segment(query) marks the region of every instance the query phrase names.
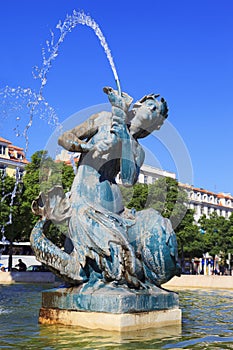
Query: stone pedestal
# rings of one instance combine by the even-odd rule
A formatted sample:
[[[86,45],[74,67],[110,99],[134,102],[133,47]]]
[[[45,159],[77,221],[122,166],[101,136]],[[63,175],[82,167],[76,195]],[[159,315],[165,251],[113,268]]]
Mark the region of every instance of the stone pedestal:
[[[126,331],[181,324],[181,311],[178,306],[178,296],[176,293],[167,291],[156,287],[137,291],[126,288],[112,287],[109,285],[103,285],[95,289],[94,287],[88,288],[83,287],[67,288],[58,288],[42,292],[42,308],[40,309],[39,322],[43,324],[58,324],[79,326],[91,329],[102,329],[114,331]]]

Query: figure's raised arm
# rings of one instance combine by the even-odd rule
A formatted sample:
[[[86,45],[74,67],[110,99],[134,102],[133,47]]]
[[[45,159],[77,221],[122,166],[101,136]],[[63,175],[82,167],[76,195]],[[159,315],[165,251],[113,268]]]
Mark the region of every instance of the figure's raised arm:
[[[104,92],[108,95],[109,100],[112,105],[112,122],[111,133],[115,138],[115,142],[119,142],[121,146],[120,167],[120,173],[122,184],[125,186],[131,186],[135,184],[137,180],[139,174],[140,168],[144,160],[144,152],[142,148],[138,143],[132,136],[129,131],[127,126],[126,121],[128,110],[133,99],[125,93],[120,94],[115,90],[111,88],[104,88]]]
[[[89,150],[89,146],[86,142],[97,132],[98,128],[98,127],[96,123],[96,119],[98,118],[99,114],[95,114],[91,116],[91,117],[81,124],[70,130],[65,132],[60,136],[58,140],[58,144],[63,147],[67,150],[73,152],[86,152]]]

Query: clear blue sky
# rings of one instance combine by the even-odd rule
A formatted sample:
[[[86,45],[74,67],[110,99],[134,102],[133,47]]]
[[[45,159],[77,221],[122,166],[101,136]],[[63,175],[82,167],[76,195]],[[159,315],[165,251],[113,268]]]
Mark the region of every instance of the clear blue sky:
[[[233,165],[232,161],[233,139],[232,135],[233,125],[233,0],[227,0],[162,0],[129,1],[85,0],[60,0],[0,0],[0,45],[1,49],[0,62],[0,91],[6,86],[39,89],[39,81],[32,77],[32,68],[36,65],[41,66],[42,60],[41,49],[46,46],[45,42],[51,38],[50,29],[58,36],[57,23],[74,10],[83,10],[98,23],[104,34],[111,50],[123,90],[129,93],[136,100],[147,93],[156,92],[165,97],[169,106],[169,120],[186,146],[192,162],[193,172],[193,185],[217,192],[233,192]],[[66,37],[48,75],[48,80],[44,90],[44,96],[49,104],[55,109],[60,122],[76,112],[93,105],[107,102],[106,96],[102,91],[102,87],[108,85],[115,87],[113,74],[99,41],[91,29],[80,25]],[[29,131],[29,143],[28,157],[36,151],[42,149],[53,130],[45,121],[36,116]],[[152,147],[153,140],[149,139],[143,142],[157,158],[162,167],[167,170],[175,171],[170,147],[167,153],[159,143]],[[15,115],[7,120],[0,114],[0,136],[11,139],[15,143],[24,147],[23,138],[14,138],[12,131],[16,126]],[[25,118],[20,115],[21,129]],[[176,142],[171,146],[176,148]]]

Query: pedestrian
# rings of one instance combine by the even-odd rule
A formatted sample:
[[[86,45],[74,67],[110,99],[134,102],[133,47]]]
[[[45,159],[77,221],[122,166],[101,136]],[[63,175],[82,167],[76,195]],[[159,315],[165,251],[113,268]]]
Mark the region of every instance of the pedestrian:
[[[19,268],[17,269],[20,271],[26,271],[27,267],[25,263],[20,259],[18,259],[18,264],[14,266]]]

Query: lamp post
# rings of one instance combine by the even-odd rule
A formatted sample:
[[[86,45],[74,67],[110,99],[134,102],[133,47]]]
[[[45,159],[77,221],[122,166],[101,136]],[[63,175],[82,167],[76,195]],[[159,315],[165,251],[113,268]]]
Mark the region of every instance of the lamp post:
[[[231,253],[228,253],[228,265],[229,275],[231,275]]]

